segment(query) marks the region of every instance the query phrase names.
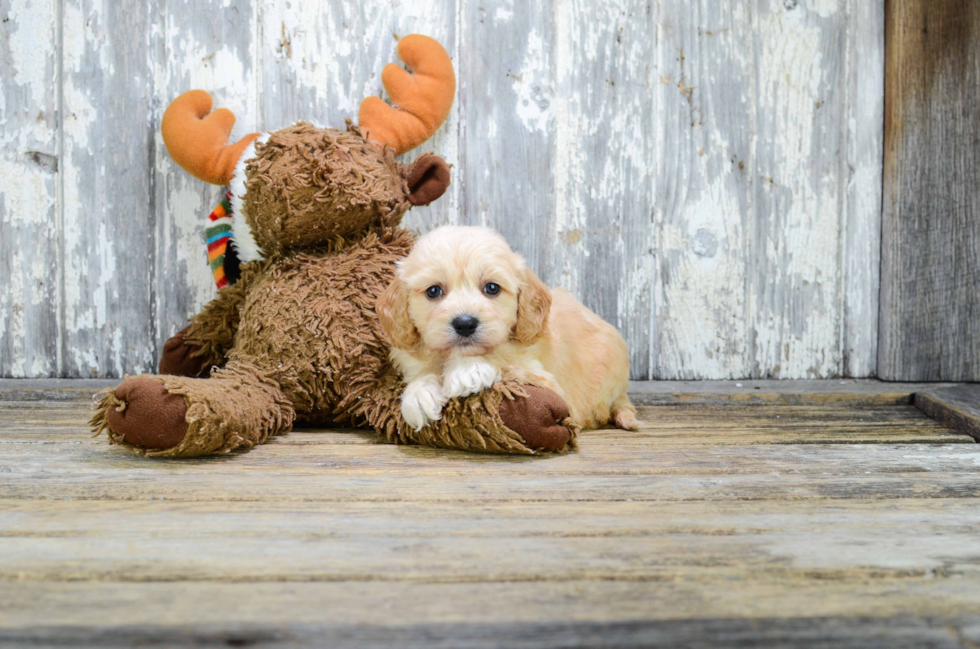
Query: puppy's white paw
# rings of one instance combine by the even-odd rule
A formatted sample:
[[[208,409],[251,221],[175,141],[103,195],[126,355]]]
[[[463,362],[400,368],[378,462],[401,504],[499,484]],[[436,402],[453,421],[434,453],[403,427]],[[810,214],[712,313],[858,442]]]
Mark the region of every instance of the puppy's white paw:
[[[419,431],[432,422],[440,419],[444,400],[441,387],[435,375],[428,375],[410,382],[406,387],[401,397],[401,412],[403,418],[415,431]]]
[[[500,370],[483,360],[476,358],[464,358],[453,362],[445,374],[442,389],[444,396],[448,398],[468,396],[479,392],[491,386],[502,378]]]

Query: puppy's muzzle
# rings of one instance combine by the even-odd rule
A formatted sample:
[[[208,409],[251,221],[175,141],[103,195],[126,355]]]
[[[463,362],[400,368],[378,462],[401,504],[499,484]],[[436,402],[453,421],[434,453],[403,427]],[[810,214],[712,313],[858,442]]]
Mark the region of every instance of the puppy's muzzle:
[[[460,336],[464,338],[467,338],[473,335],[477,330],[479,328],[480,322],[477,318],[471,315],[461,315],[454,318],[451,323],[454,331]]]

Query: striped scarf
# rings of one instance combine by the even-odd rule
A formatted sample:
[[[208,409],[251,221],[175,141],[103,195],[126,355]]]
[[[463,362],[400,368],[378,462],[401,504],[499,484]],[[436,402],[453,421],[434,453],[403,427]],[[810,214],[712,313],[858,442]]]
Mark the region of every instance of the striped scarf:
[[[208,225],[205,231],[207,242],[208,260],[216,286],[219,290],[237,281],[240,276],[240,262],[234,247],[229,245],[233,235],[232,230],[232,223],[233,213],[231,205],[231,193],[229,190],[221,202],[211,213],[208,218]]]

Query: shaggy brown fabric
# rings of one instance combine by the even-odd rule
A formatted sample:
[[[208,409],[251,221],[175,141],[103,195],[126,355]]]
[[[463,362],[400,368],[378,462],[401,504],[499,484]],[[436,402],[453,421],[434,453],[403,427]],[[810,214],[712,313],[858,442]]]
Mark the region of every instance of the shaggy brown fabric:
[[[502,401],[524,394],[522,387],[514,382],[505,381],[496,385],[492,389],[461,399],[450,400],[443,409],[441,419],[418,432],[405,424],[400,415],[400,400],[404,384],[391,366],[377,389],[376,397],[369,402],[365,401],[361,408],[366,408],[368,420],[385,441],[396,443],[414,443],[430,446],[480,452],[524,454],[531,454],[532,450],[525,446],[520,437],[503,423],[499,413]]]
[[[208,358],[204,357],[202,348],[197,345],[187,344],[185,337],[190,326],[190,324],[165,342],[159,362],[159,374],[193,377],[206,376],[210,368]]]
[[[267,256],[302,247],[316,246],[334,237],[361,230],[373,224],[396,224],[410,205],[407,201],[408,187],[391,148],[383,149],[363,140],[356,127],[349,125],[349,130],[319,129],[303,121],[275,132],[266,143],[256,146],[256,156],[246,166],[245,215],[257,243]]]
[[[209,303],[202,312],[195,316],[185,330],[185,343],[199,349],[192,354],[205,359],[207,368],[226,364],[228,351],[233,347],[240,322],[240,311],[254,279],[264,274],[269,266],[268,262],[260,260],[241,265],[241,277],[236,283],[220,290],[216,298]]]
[[[231,363],[229,367],[215,372],[207,379],[170,376],[145,376],[129,378],[114,390],[104,392],[92,422],[97,434],[107,429],[110,441],[140,454],[169,457],[190,457],[250,448],[266,441],[269,437],[289,432],[295,417],[294,409],[275,382],[256,366],[245,363]],[[132,381],[138,381],[139,392],[125,387]],[[165,407],[161,407],[160,392],[170,400]],[[125,421],[120,419],[120,413],[129,418]],[[159,432],[159,438],[153,438],[153,432]]]
[[[179,445],[161,454],[179,457],[189,457],[212,453],[225,453],[237,449],[248,449],[265,442],[269,437],[288,433],[295,419],[294,408],[276,381],[269,377],[269,369],[244,362],[230,362],[227,368],[216,370],[208,379],[196,379],[180,377],[165,377],[166,389],[173,394],[182,395],[187,405],[186,419],[188,426],[187,434]]]
[[[179,376],[140,377],[141,385],[152,386],[157,400],[131,398],[129,389],[106,393],[92,422],[97,431],[108,429],[110,441],[150,455],[184,457],[246,449],[290,430],[295,420],[373,426],[385,441],[478,451],[529,454],[534,447],[555,450],[574,445],[575,429],[566,425],[564,435],[554,429],[561,398],[536,391],[530,395],[510,378],[479,394],[447,403],[441,420],[416,433],[400,417],[400,399],[404,386],[389,360],[390,347],[383,336],[374,305],[394,277],[395,263],[407,255],[414,243],[414,234],[396,225],[409,206],[407,169],[395,162],[391,150],[367,144],[354,126],[346,132],[300,124],[275,132],[248,163],[243,213],[267,259],[244,264],[239,282],[225,289],[194,318],[182,337],[188,359],[201,359],[202,367],[216,366],[208,379]],[[438,187],[445,163],[433,155],[414,179],[417,187]],[[152,445],[143,425],[129,426],[120,411],[136,422],[165,421],[170,436]],[[164,394],[183,403],[186,433],[178,438],[174,411],[162,408]],[[500,409],[510,417],[505,425]]]

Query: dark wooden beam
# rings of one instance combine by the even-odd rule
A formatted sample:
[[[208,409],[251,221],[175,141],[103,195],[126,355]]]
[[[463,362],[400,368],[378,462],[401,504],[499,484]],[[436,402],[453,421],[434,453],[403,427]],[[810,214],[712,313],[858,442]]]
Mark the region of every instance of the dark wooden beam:
[[[980,4],[974,0],[889,0],[886,4],[886,78],[885,143],[878,376],[890,380],[921,381],[980,381],[980,116]]]
[[[959,432],[970,435],[976,440],[980,441],[980,385],[965,384],[961,385],[927,389],[916,393],[914,399],[914,405],[932,418],[944,425]]]

